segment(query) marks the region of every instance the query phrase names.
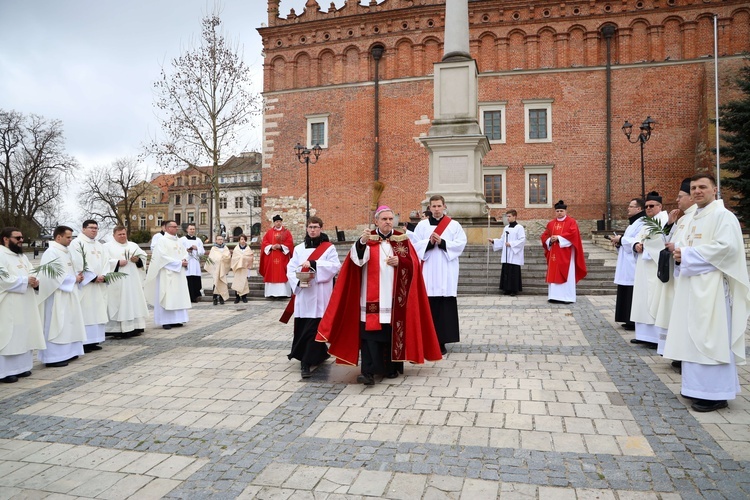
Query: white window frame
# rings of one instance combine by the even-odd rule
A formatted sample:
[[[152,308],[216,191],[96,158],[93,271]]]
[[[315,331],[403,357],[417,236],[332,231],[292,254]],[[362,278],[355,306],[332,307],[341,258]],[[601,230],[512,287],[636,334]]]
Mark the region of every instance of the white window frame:
[[[524,166],[525,188],[524,193],[524,204],[525,208],[552,208],[552,183],[553,179],[552,175],[553,167],[552,165],[531,165],[527,166]],[[533,204],[529,203],[530,190],[529,187],[529,176],[536,174],[547,174],[547,204]]]
[[[195,212],[191,211],[188,211],[186,215],[186,220],[188,224],[194,224],[195,222]]]
[[[484,176],[491,175],[502,175],[502,203],[498,204],[494,203],[488,203],[489,208],[495,208],[502,209],[507,207],[507,172],[508,166],[483,166],[482,173],[482,180],[483,192],[484,190]]]
[[[326,113],[322,114],[304,115],[307,120],[307,137],[306,141],[308,150],[315,146],[312,143],[312,124],[317,123],[324,123],[324,144],[319,144],[322,149],[328,148],[329,140],[329,119],[330,113]]]
[[[144,196],[140,201],[140,207],[141,209],[145,209],[147,205],[147,200]]]
[[[523,100],[524,108],[524,117],[525,139],[525,143],[547,143],[552,142],[552,109],[553,99],[536,99],[532,100]],[[530,130],[529,121],[529,111],[532,109],[545,109],[547,113],[547,138],[541,139],[531,139],[529,135]]]
[[[487,111],[501,111],[501,140],[489,140],[490,144],[505,144],[507,135],[506,132],[506,101],[501,102],[480,103],[479,108],[479,120],[480,128],[484,135],[484,113]]]

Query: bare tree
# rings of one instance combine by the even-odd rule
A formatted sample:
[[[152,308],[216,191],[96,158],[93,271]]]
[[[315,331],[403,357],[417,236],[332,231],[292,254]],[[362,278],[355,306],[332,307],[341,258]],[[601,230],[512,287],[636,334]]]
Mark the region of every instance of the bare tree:
[[[230,155],[229,149],[237,145],[238,133],[246,126],[250,127],[250,116],[260,112],[260,96],[249,91],[251,82],[249,69],[242,60],[242,54],[225,38],[220,30],[221,21],[217,14],[205,16],[202,22],[202,36],[200,46],[186,51],[171,62],[171,69],[169,73],[162,67],[161,78],[154,84],[156,91],[155,106],[160,117],[163,139],[151,141],[146,150],[158,157],[162,163],[170,163],[184,168],[186,164],[192,167],[207,165],[212,166],[209,178],[213,193],[216,227],[220,226],[219,193],[219,178],[222,158]]]
[[[128,229],[128,235],[130,235],[130,225],[125,222],[130,220],[140,198],[149,191],[150,184],[145,181],[145,176],[142,169],[134,158],[122,158],[116,160],[109,166],[96,167],[87,174],[83,182],[84,189],[79,202],[88,215],[105,223],[109,222],[115,225],[125,225]]]
[[[0,109],[0,226],[15,226],[36,234],[35,219],[53,219],[58,208],[60,195],[73,168],[78,166],[76,160],[65,153],[62,122],[55,120],[49,120],[37,115],[26,116],[19,112]]]

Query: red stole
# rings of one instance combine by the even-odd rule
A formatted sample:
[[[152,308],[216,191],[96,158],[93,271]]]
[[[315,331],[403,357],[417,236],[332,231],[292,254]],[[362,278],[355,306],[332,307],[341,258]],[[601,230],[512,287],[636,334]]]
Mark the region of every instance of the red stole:
[[[442,234],[452,220],[451,218],[447,216],[443,216],[443,217],[439,222],[434,232],[440,236],[442,236]]]
[[[293,315],[294,311],[295,295],[293,292],[290,300],[285,309],[279,321],[286,324]],[[327,249],[333,245],[329,242],[322,242],[310,255],[306,260],[311,261],[319,260],[320,258]],[[303,267],[301,271],[309,271],[309,267]]]

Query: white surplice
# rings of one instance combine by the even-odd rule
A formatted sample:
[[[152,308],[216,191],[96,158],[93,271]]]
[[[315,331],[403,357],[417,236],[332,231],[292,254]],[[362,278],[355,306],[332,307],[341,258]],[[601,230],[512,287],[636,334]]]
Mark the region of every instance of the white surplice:
[[[184,236],[179,239],[180,243],[185,247],[190,257],[188,260],[188,265],[185,272],[186,276],[202,276],[200,257],[205,254],[205,250],[203,242],[200,238],[197,237],[193,240]],[[195,249],[191,248],[195,245]]]
[[[739,223],[734,215],[723,207],[723,200],[717,200],[696,211],[686,228],[684,238],[687,246],[681,247],[681,264],[675,266],[676,283],[674,300],[664,352],[666,358],[683,360],[682,393],[688,396],[711,400],[732,400],[739,392],[736,364],[745,364],[745,332],[750,311],[750,284],[748,278],[743,239]]]
[[[296,272],[300,270],[302,264],[307,261],[316,248],[305,248],[304,242],[295,246],[292,257],[287,266],[287,277],[295,295],[294,310],[294,317],[301,318],[322,318],[330,300],[333,288],[333,279],[339,271],[341,266],[336,247],[332,244],[315,263],[316,272],[308,287],[300,287]]]
[[[576,292],[576,274],[575,270],[576,252],[576,248],[572,247],[571,256],[568,273],[568,277],[565,283],[548,283],[548,300],[553,300],[565,302],[575,303],[577,299]],[[562,236],[557,235],[557,243],[561,248],[565,248],[573,246],[571,242]],[[551,241],[549,237],[545,242],[546,247],[549,251],[551,247]],[[564,219],[557,219],[563,221]]]
[[[522,225],[516,223],[515,227],[506,226],[503,230],[503,235],[499,238],[493,239],[493,252],[501,251],[501,263],[515,264],[520,266],[524,265],[524,250],[526,239],[525,231]],[[510,243],[510,247],[506,247],[506,242]]]
[[[192,308],[184,269],[181,262],[189,258],[187,251],[176,236],[165,234],[158,242],[154,250],[144,286],[144,292],[147,300],[154,308],[154,322],[158,326],[180,323],[186,323],[188,319],[188,309]]]
[[[36,292],[27,284],[32,267],[25,254],[17,254],[5,246],[0,246],[0,268],[8,277],[0,276],[0,316],[3,326],[0,330],[0,379],[30,371],[33,365],[32,349],[45,349],[45,344],[41,319],[37,305]]]
[[[83,344],[91,344],[105,342],[105,327],[108,321],[107,284],[103,282],[99,283],[96,282],[97,277],[105,275],[108,269],[108,258],[105,254],[102,243],[92,239],[82,233],[70,243],[69,249],[75,272],[83,272],[84,279],[78,286],[80,291],[81,309],[83,314],[87,337]],[[85,256],[87,271],[83,271],[83,253]]]
[[[62,275],[55,277],[40,272],[37,277],[40,283],[37,299],[42,319],[46,348],[38,351],[38,359],[44,363],[53,363],[68,360],[73,357],[83,355],[83,343],[86,339],[86,332],[76,280],[76,275],[70,253],[70,249],[52,240],[42,256],[41,265],[53,262],[59,265],[62,270]]]
[[[437,226],[431,225],[429,218],[419,222],[414,232],[413,244],[419,258],[423,261],[422,270],[428,297],[457,297],[457,292],[459,269],[459,258],[467,243],[466,235],[458,222],[452,219],[441,235],[446,247],[445,251],[437,245],[428,250],[430,235],[435,232]]]
[[[644,217],[641,217],[627,227],[624,232],[620,240],[620,246],[618,249],[618,255],[615,272],[614,283],[623,286],[633,286],[635,277],[635,272],[639,254],[633,251],[634,244],[638,242],[638,237],[642,229]]]
[[[148,315],[148,309],[143,289],[144,272],[147,255],[137,244],[129,241],[123,244],[113,240],[103,245],[108,259],[109,272],[117,271],[127,275],[122,278],[111,282],[108,286],[108,311],[109,321],[104,329],[109,333],[127,333],[137,329],[144,329]],[[139,257],[144,265],[140,270],[135,263],[125,257]],[[120,260],[129,260],[125,266],[118,266]]]
[[[636,240],[643,243],[643,251],[637,261],[634,281],[633,296],[631,312],[631,321],[635,323],[635,339],[642,341],[657,344],[659,339],[659,328],[654,325],[655,319],[651,314],[651,304],[658,300],[657,293],[657,265],[660,251],[665,247],[664,237],[660,235],[649,236],[649,230],[644,224]],[[668,221],[668,215],[664,210],[654,217],[662,227]]]

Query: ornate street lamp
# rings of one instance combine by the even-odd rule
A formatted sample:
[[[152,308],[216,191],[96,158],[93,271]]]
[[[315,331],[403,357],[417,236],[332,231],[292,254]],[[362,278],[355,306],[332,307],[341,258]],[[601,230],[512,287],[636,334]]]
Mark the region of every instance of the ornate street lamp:
[[[310,216],[310,205],[309,182],[309,167],[311,163],[313,164],[317,163],[319,157],[322,151],[322,149],[320,145],[316,143],[312,149],[308,149],[304,147],[299,143],[297,143],[294,149],[296,155],[300,163],[304,163],[306,166],[306,223]]]
[[[650,139],[653,126],[656,122],[649,116],[647,116],[647,120],[643,121],[640,127],[640,132],[635,139],[631,139],[631,136],[633,125],[626,120],[622,128],[622,130],[630,143],[640,143],[641,178],[642,198],[645,201],[645,174],[644,151],[645,143]]]

